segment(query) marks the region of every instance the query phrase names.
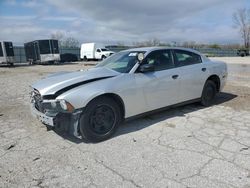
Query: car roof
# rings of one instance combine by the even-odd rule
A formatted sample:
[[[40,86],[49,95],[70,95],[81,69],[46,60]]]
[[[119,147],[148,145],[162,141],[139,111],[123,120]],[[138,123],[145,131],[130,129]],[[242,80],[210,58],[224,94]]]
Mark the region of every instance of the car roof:
[[[200,55],[203,56],[201,53],[193,49],[180,47],[142,47],[138,48],[133,48],[126,50],[123,51],[145,51],[146,53],[147,54],[155,50],[164,50],[168,49],[179,50],[183,50],[195,53]]]

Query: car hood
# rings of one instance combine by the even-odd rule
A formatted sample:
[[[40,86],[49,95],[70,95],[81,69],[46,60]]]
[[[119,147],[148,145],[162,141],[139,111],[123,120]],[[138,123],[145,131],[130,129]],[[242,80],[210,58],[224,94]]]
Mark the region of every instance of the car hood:
[[[100,67],[96,68],[93,68],[88,70],[71,72],[67,72],[57,73],[50,75],[44,79],[41,80],[33,84],[32,87],[33,88],[39,91],[42,96],[47,95],[58,95],[62,94],[62,93],[74,88],[88,83],[100,80],[105,79],[119,75],[120,73],[117,72],[106,68]]]

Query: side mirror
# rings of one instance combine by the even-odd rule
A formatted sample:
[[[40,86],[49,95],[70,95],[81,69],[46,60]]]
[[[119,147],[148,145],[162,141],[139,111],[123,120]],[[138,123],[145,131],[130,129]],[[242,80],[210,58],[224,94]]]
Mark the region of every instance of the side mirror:
[[[156,69],[155,68],[153,64],[146,64],[139,66],[139,67],[138,71],[142,73],[151,72],[152,72]]]

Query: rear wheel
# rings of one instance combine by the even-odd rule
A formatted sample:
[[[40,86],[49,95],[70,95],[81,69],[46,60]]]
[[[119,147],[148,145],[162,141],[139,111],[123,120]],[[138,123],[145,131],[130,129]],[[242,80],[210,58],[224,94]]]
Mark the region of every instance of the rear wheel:
[[[118,105],[112,98],[106,97],[100,97],[90,102],[87,106],[84,112],[80,118],[80,130],[83,137],[85,139],[92,142],[99,142],[107,139],[111,137],[115,132],[121,121],[121,111]]]
[[[217,93],[216,86],[214,82],[210,80],[207,80],[205,84],[203,90],[201,98],[201,104],[204,106],[211,106],[213,104],[215,97]]]

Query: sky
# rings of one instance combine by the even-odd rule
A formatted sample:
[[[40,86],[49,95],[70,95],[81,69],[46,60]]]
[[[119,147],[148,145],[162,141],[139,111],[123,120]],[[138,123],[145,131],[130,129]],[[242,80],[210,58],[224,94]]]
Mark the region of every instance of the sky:
[[[242,43],[238,30],[233,26],[232,15],[236,10],[243,8],[250,8],[250,0],[150,0],[0,0],[0,40],[11,41],[17,45],[21,45],[26,42],[38,39],[45,39],[50,38],[53,33],[61,33],[66,37],[72,37],[76,39],[81,43],[90,42],[100,42],[106,44],[113,44],[122,43],[130,45],[134,42],[139,42],[156,38],[165,43],[175,42],[180,43],[187,41],[194,41],[199,43],[214,44],[214,43],[223,44]]]

